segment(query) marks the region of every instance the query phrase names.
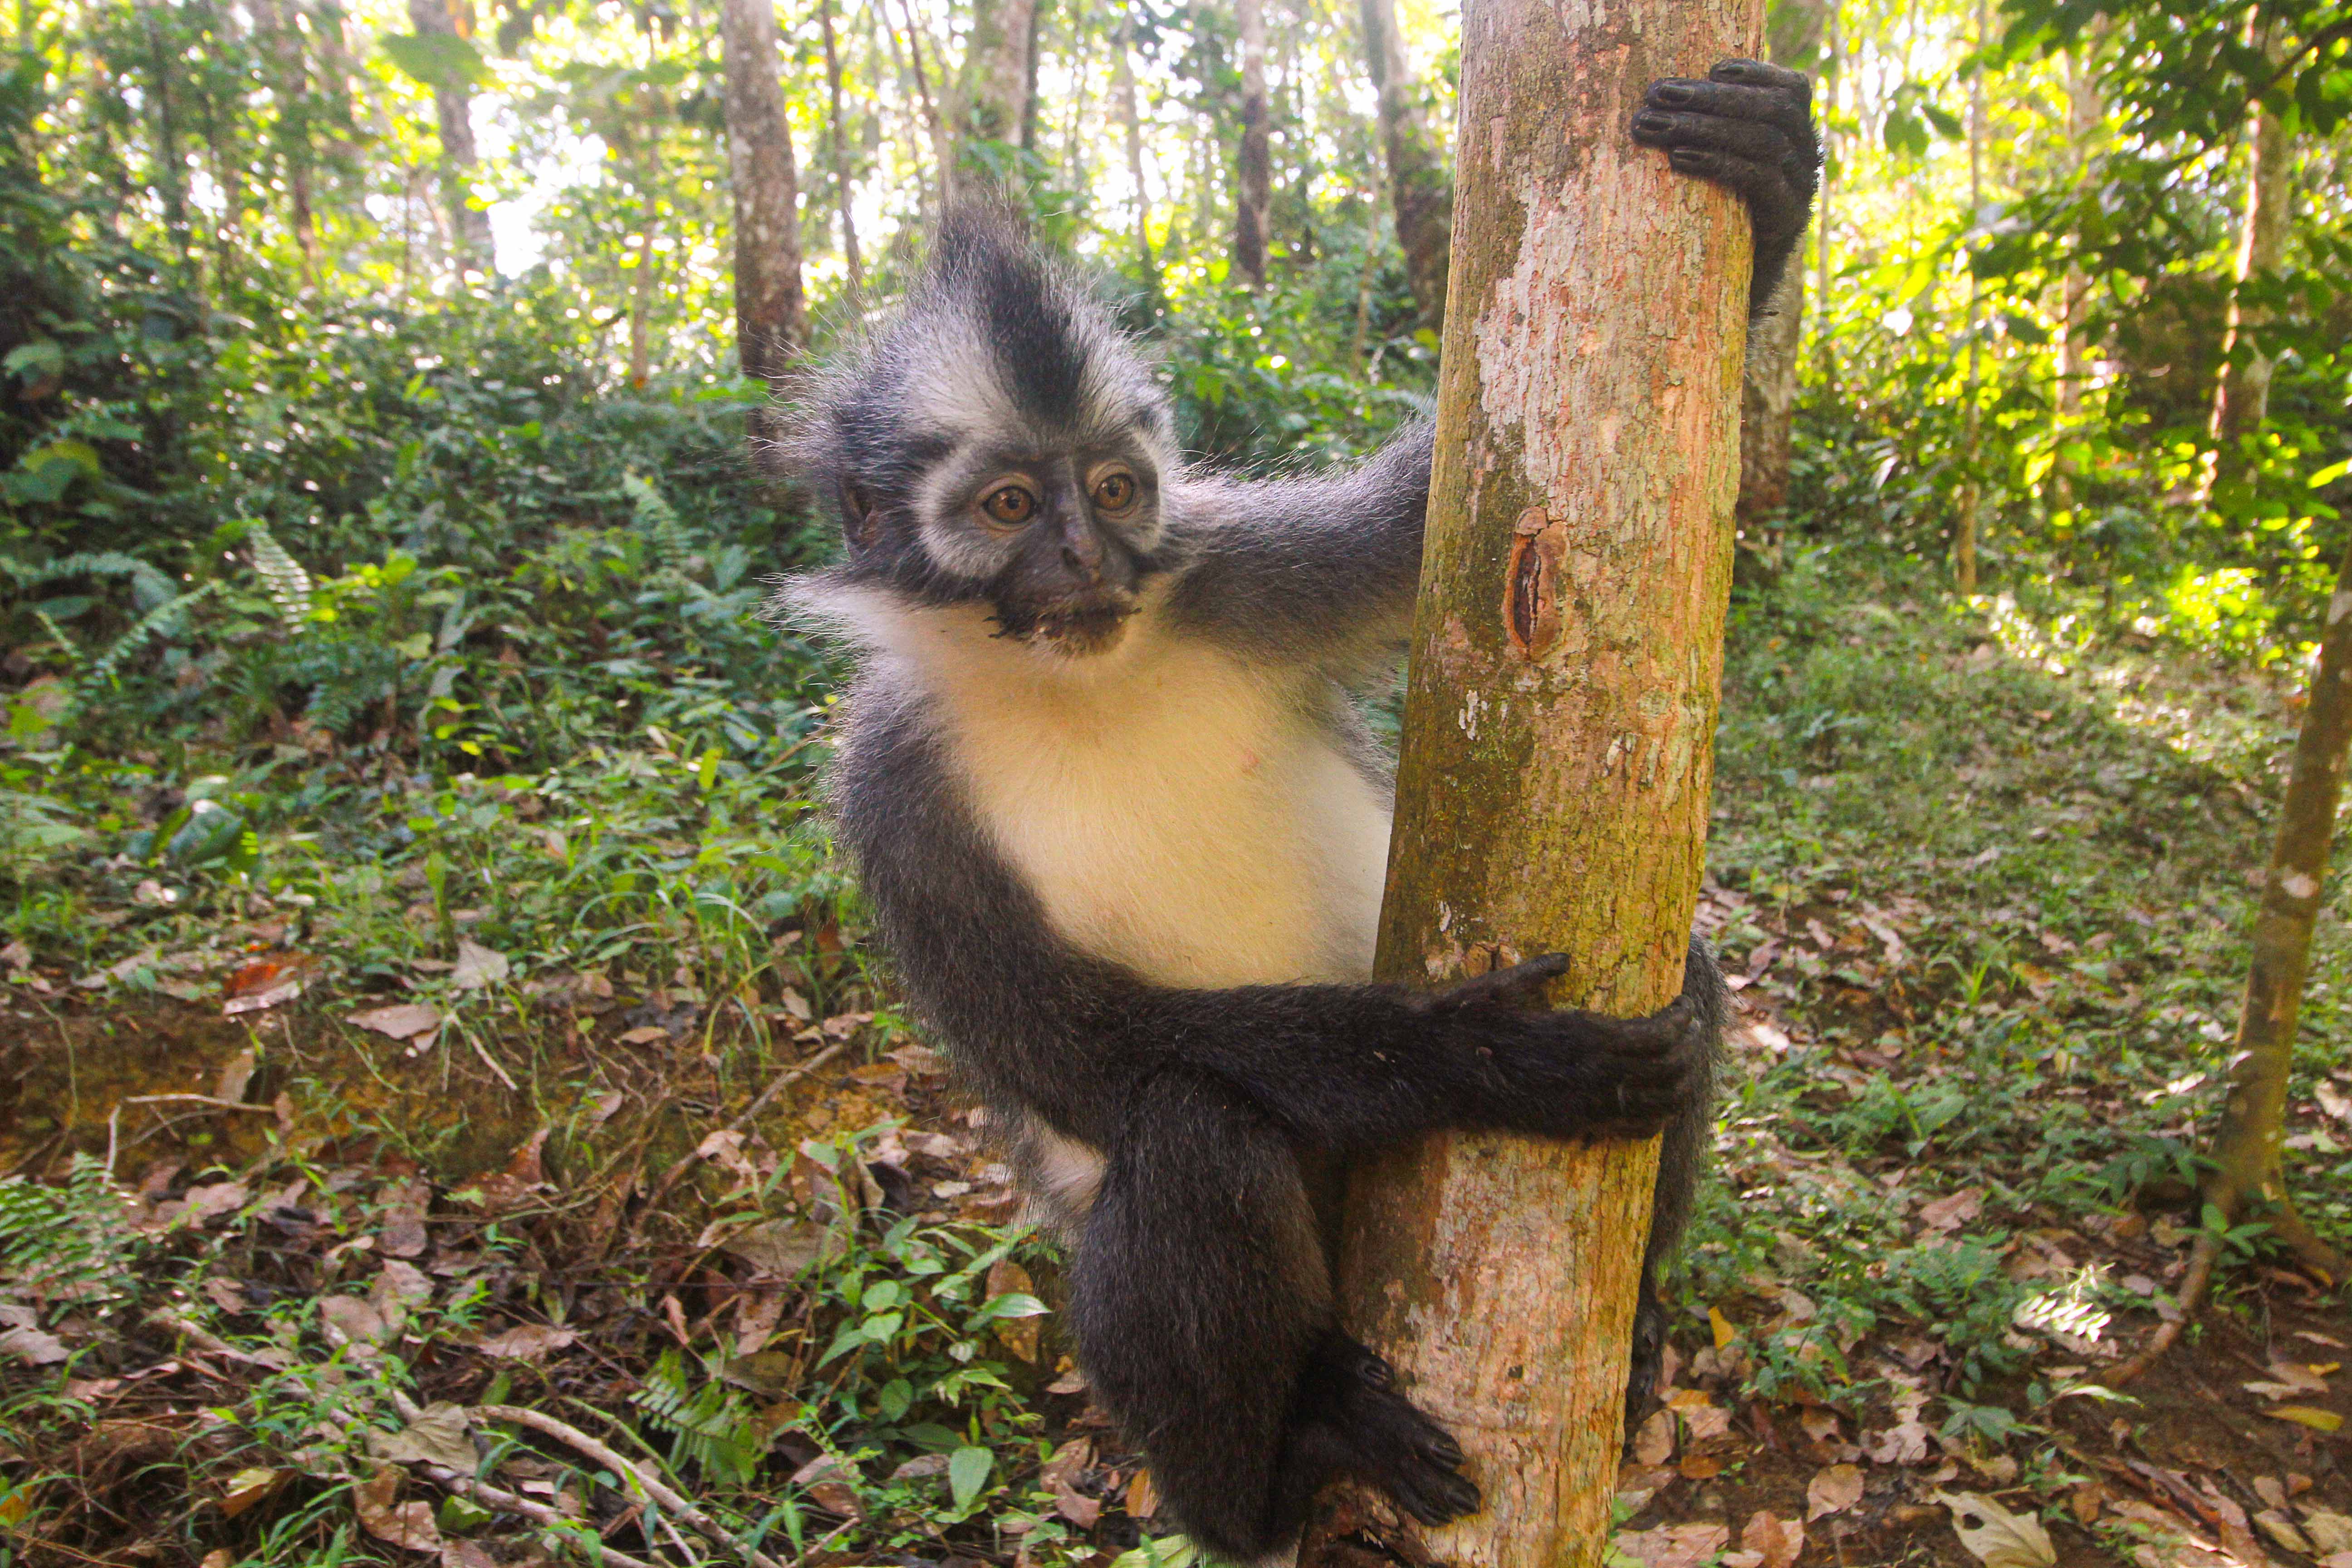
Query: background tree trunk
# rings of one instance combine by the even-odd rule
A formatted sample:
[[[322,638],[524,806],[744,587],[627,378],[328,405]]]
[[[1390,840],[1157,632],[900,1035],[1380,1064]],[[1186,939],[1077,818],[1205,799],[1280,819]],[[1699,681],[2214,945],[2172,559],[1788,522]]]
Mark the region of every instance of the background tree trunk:
[[[783,373],[806,342],[797,216],[796,167],[778,73],[780,39],[772,0],[722,0],[721,21],[729,162],[735,245],[734,289],[739,358],[746,374],[772,377]]]
[[[1266,48],[1262,0],[1235,0],[1242,81],[1242,122],[1238,163],[1236,214],[1233,256],[1234,268],[1250,289],[1263,289],[1266,280],[1271,172],[1269,137],[1269,113],[1265,66]]]
[[[2070,265],[2062,279],[2053,405],[2056,450],[2052,467],[2052,510],[2071,516],[2076,504],[2074,459],[2068,454],[2080,425],[2084,385],[2088,373],[2089,345],[2084,324],[2089,297],[2089,280],[2079,266]],[[2094,26],[2066,55],[2067,119],[2067,159],[2072,177],[2079,183],[2088,167],[2090,138],[2105,118],[2091,56],[2102,30]]]
[[[1156,313],[1160,297],[1159,273],[1150,232],[1150,205],[1139,110],[1132,66],[1133,29],[1132,16],[1123,16],[1113,47],[1115,65],[1114,87],[1124,136],[1129,176],[1134,191],[1133,240],[1137,264],[1148,300]]]
[[[827,72],[829,101],[828,137],[847,289],[854,298],[863,293],[862,264],[854,214],[853,184],[846,142],[842,70],[834,24],[832,0],[820,0],[819,9]]]
[[[1553,949],[1575,958],[1560,1000],[1628,1015],[1661,1006],[1677,992],[1703,867],[1738,461],[1737,424],[1748,283],[1748,227],[1736,200],[1633,145],[1624,129],[1652,79],[1704,75],[1716,59],[1758,47],[1761,9],[1750,0],[1627,0],[1601,17],[1530,0],[1482,0],[1465,11],[1462,123],[1482,127],[1462,162],[1431,507],[1407,691],[1396,817],[1376,969],[1381,978],[1427,986]],[[1425,1542],[1438,1561],[1489,1568],[1559,1568],[1601,1562],[1618,1456],[1628,1344],[1655,1165],[1654,1142],[1593,1146],[1454,1133],[1354,1173],[1339,1246],[1341,1292],[1350,1327],[1399,1366],[1404,1387],[1462,1441],[1487,1506]]]
[[[464,80],[450,77],[433,85],[437,131],[442,149],[439,182],[455,258],[460,268],[487,271],[492,264],[493,247],[488,212],[472,202],[472,174],[479,161],[470,118],[472,92]],[[435,35],[471,37],[473,16],[468,0],[409,0],[408,9],[413,27],[419,36]]]
[[[1954,544],[1955,583],[1961,595],[1972,595],[1978,587],[1978,552],[1982,490],[1979,476],[1981,415],[1979,405],[1980,356],[1980,287],[1971,270],[1968,295],[1963,456],[1966,471],[1959,497]],[[1981,167],[1985,129],[1984,69],[1981,65],[1972,73],[1967,132],[1969,166],[1969,208],[1972,225],[1982,212]],[[1976,48],[1980,55],[1989,35],[1986,0],[1976,0]]]
[[[1752,563],[1769,572],[1777,568],[1780,556],[1779,513],[1786,503],[1805,298],[1804,268],[1801,258],[1788,268],[1763,317],[1751,324],[1742,388],[1740,488],[1736,510],[1744,563]],[[1767,37],[1769,57],[1776,63],[1804,70],[1818,70],[1830,0],[1780,0],[1771,7]]]
[[[953,134],[959,145],[971,141],[988,141],[1018,147],[1027,144],[1034,76],[1031,58],[1034,40],[1036,0],[975,0],[964,62],[950,115]]]
[[[1378,97],[1378,114],[1398,237],[1423,325],[1434,333],[1444,322],[1453,201],[1452,179],[1426,123],[1397,25],[1393,0],[1360,0],[1363,43],[1372,85]]]
[[[2291,219],[2290,137],[2278,115],[2259,109],[2254,115],[2252,157],[2247,175],[2246,204],[2221,346],[2222,365],[2215,387],[2208,433],[2216,448],[2207,489],[2242,479],[2248,468],[2243,445],[2264,424],[2273,362],[2250,344],[2242,350],[2239,341],[2263,320],[2259,308],[2249,310],[2242,297],[2247,283],[2277,272],[2284,259]]]

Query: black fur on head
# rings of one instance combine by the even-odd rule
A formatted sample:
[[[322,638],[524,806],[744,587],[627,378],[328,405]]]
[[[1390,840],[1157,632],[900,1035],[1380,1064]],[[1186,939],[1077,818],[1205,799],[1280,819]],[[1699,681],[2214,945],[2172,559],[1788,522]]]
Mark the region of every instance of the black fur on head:
[[[967,202],[946,215],[926,269],[903,303],[861,348],[814,377],[783,452],[810,489],[836,510],[846,548],[845,563],[824,574],[824,584],[886,588],[921,604],[988,603],[1003,633],[1081,653],[1113,642],[1161,547],[1160,486],[1175,461],[1169,402],[1106,310],[1073,273],[1044,258],[1003,205]]]

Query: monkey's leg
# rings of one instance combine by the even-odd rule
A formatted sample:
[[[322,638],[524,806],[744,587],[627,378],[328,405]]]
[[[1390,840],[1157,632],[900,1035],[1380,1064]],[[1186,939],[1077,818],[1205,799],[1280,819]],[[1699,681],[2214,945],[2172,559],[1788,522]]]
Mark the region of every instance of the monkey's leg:
[[[1822,156],[1811,113],[1811,81],[1801,73],[1760,61],[1730,58],[1717,63],[1706,79],[1667,79],[1653,83],[1630,126],[1634,141],[1667,151],[1675,171],[1723,184],[1741,197],[1751,216],[1755,241],[1750,300],[1751,317],[1768,303],[1790,254],[1807,226],[1818,184]]]
[[[1318,1481],[1340,1468],[1355,1469],[1409,1505],[1444,1518],[1475,1505],[1476,1492],[1453,1472],[1460,1452],[1364,1363],[1372,1359],[1334,1331],[1325,1260],[1299,1165],[1283,1131],[1234,1090],[1209,1076],[1172,1068],[1136,1088],[1071,1268],[1071,1320],[1081,1360],[1100,1395],[1148,1453],[1157,1486],[1187,1533],[1217,1557],[1249,1563],[1286,1546]]]
[[[1658,1276],[1681,1240],[1707,1158],[1715,1118],[1717,1084],[1723,1057],[1720,1031],[1707,1037],[1706,1058],[1694,1097],[1669,1121],[1663,1134],[1651,1229],[1643,1268],[1625,1403],[1625,1435],[1627,1441],[1654,1398],[1665,1342],[1666,1313],[1658,1295]]]

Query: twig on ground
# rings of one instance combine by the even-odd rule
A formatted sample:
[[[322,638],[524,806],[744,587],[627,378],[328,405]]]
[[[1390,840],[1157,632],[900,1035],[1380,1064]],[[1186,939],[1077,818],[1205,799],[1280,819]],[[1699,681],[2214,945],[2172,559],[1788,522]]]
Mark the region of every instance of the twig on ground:
[[[773,1560],[749,1547],[689,1500],[667,1485],[650,1468],[627,1458],[608,1445],[562,1420],[530,1408],[500,1405],[473,1405],[468,1413],[471,1417],[521,1426],[562,1443],[632,1481],[666,1511],[664,1516],[677,1519],[742,1557],[755,1568],[778,1568]]]
[[[840,1041],[824,1048],[805,1061],[781,1073],[746,1109],[721,1130],[727,1132],[743,1131],[783,1089],[817,1070],[845,1048],[847,1041]],[[702,1151],[706,1139],[664,1171],[629,1229],[628,1244],[633,1247],[642,1241],[645,1223],[658,1211],[671,1191],[704,1157]]]

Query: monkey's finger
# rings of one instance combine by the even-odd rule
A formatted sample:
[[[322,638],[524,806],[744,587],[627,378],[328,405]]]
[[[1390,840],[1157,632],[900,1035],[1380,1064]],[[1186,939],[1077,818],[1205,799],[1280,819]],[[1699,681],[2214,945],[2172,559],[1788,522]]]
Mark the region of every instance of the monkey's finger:
[[[1799,101],[1810,103],[1812,81],[1805,73],[1751,58],[1735,58],[1717,62],[1709,72],[1710,79],[1720,82],[1752,85],[1797,95]]]
[[[1644,98],[1645,108],[1688,112],[1772,126],[1801,135],[1808,128],[1807,108],[1786,93],[1769,89],[1685,79],[1666,79],[1651,84]]]
[[[1634,139],[1643,144],[1674,150],[1695,148],[1713,150],[1763,165],[1779,166],[1794,149],[1787,135],[1773,125],[1696,112],[1677,112],[1647,108],[1635,116],[1631,128]]]
[[[1669,151],[1670,163],[1676,172],[1721,184],[1741,196],[1748,207],[1759,250],[1767,247],[1772,239],[1796,231],[1801,225],[1801,207],[1786,174],[1779,169],[1727,153],[1699,147],[1677,146]]]

